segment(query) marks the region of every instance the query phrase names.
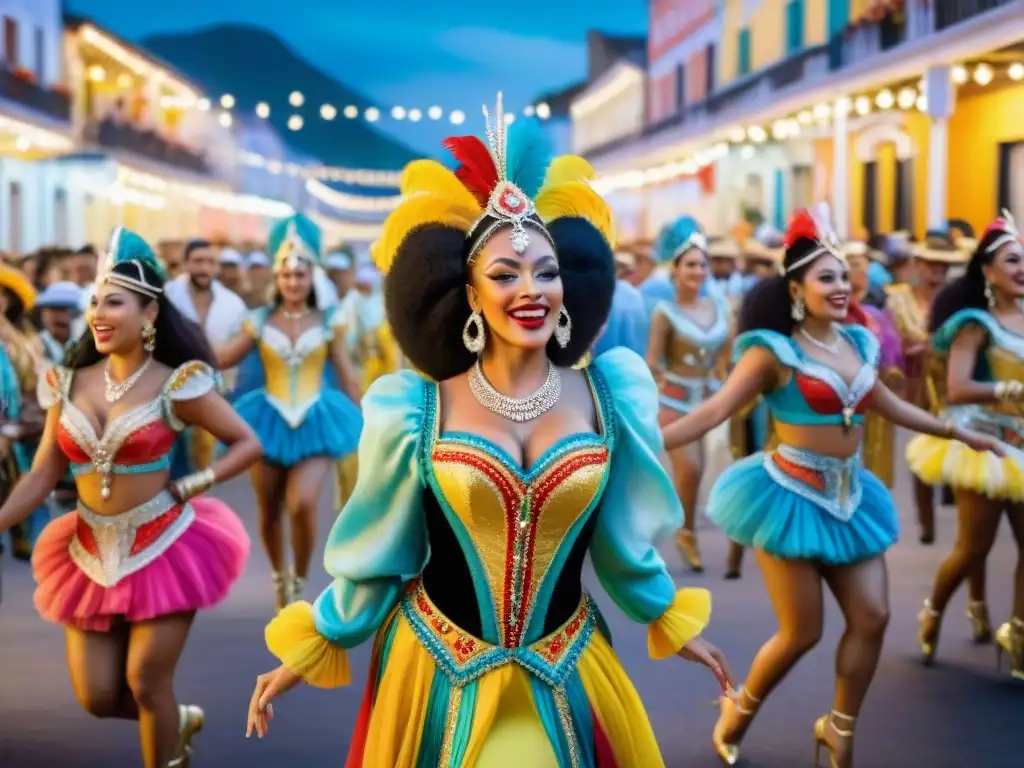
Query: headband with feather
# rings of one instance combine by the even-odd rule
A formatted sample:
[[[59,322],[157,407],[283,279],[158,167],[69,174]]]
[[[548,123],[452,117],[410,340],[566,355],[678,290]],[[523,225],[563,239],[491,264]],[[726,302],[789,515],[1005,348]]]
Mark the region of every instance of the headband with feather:
[[[986,230],[985,236],[992,232],[1002,233],[987,247],[987,252],[993,253],[1008,243],[1019,243],[1020,234],[1013,216],[1008,210],[1003,209],[1001,217],[996,219]]]
[[[784,237],[784,243],[787,250],[791,248],[802,239],[808,240],[814,245],[807,253],[785,267],[785,272],[790,273],[810,263],[822,255],[830,254],[844,262],[841,245],[830,223],[830,210],[827,204],[822,203],[811,209],[802,209],[795,212]]]
[[[454,172],[432,160],[416,160],[406,167],[400,183],[403,200],[385,221],[382,236],[374,250],[375,261],[383,272],[388,270],[399,247],[410,232],[423,225],[436,224],[461,230],[466,238],[468,259],[472,259],[496,232],[510,227],[510,243],[517,254],[526,251],[532,230],[551,242],[546,224],[563,217],[582,217],[599,230],[609,245],[614,243],[612,216],[608,206],[589,184],[595,173],[587,161],[575,156],[553,157],[550,145],[538,120],[524,118],[507,125],[500,93],[494,115],[484,108],[486,141],[474,136],[449,137],[442,143],[457,163]]]
[[[708,249],[708,239],[698,223],[693,217],[684,215],[666,226],[660,233],[656,248],[659,261],[664,262],[674,261],[691,249],[696,249],[706,253]]]
[[[108,282],[155,299],[163,293],[163,284],[166,280],[166,274],[149,245],[138,234],[119,226],[113,230],[102,265],[98,271],[97,284]],[[158,278],[158,283],[150,283],[143,266],[147,266]],[[129,274],[114,271],[114,267],[123,264],[130,264]]]

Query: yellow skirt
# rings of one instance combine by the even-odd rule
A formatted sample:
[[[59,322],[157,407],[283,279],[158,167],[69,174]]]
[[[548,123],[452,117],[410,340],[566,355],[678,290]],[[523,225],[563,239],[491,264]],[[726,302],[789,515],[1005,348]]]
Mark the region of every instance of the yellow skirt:
[[[1024,453],[1007,445],[1008,454],[1002,458],[988,452],[978,452],[957,441],[926,435],[919,435],[909,442],[906,451],[906,456],[909,467],[915,476],[927,485],[947,485],[956,490],[969,490],[989,498],[1016,502],[1024,501]]]

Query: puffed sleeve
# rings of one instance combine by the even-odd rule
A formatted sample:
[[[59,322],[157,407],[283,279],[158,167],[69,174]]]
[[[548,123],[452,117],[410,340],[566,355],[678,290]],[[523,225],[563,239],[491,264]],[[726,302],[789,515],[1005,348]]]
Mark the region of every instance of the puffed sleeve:
[[[205,395],[217,388],[219,381],[218,375],[212,367],[202,361],[195,360],[184,363],[174,370],[164,386],[165,417],[172,429],[179,432],[185,429],[187,425],[177,417],[173,408],[174,403],[196,399]]]
[[[420,461],[421,435],[424,429],[425,380],[413,372],[403,371],[380,378],[368,389],[362,401],[364,424],[358,451],[358,477],[351,496],[337,518],[328,539],[324,563],[334,582],[312,603],[300,602],[289,605],[266,628],[267,647],[281,662],[312,685],[327,688],[348,684],[350,675],[346,651],[369,639],[380,627],[401,596],[404,584],[421,572],[429,556],[423,501],[424,484]]]
[[[53,365],[45,370],[37,379],[36,392],[38,404],[44,410],[48,410],[61,403],[66,396],[71,378],[71,370],[63,366]]]
[[[677,590],[655,545],[683,525],[683,509],[666,466],[661,432],[657,422],[658,396],[656,385],[642,357],[621,346],[602,355],[593,363],[608,386],[613,403],[614,431],[610,472],[589,551],[601,585],[630,619],[648,624],[648,648],[651,658],[662,659],[674,654],[703,630],[710,618],[711,596],[707,590],[688,588]]]

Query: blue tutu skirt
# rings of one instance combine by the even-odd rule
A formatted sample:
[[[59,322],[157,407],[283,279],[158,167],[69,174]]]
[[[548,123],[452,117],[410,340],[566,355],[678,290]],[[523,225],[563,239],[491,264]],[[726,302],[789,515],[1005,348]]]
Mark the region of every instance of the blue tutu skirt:
[[[242,396],[235,404],[236,411],[256,433],[263,447],[263,461],[287,467],[293,466],[308,458],[319,457],[342,458],[356,450],[362,426],[362,416],[359,407],[338,390],[324,388],[318,400],[307,412],[302,422],[296,427],[291,427],[269,401],[262,389],[252,391]]]
[[[781,445],[777,451],[756,453],[736,463],[722,474],[711,489],[706,513],[731,540],[783,559],[808,560],[834,565],[850,564],[866,560],[884,553],[899,539],[899,529],[895,505],[889,490],[870,472],[861,465],[859,458],[840,460]]]

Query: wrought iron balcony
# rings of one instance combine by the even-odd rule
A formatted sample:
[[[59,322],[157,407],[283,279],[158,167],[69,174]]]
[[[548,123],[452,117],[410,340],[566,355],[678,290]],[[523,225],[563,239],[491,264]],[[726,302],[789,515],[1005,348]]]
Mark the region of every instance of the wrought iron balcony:
[[[11,70],[4,68],[0,68],[0,97],[20,104],[56,120],[65,121],[70,121],[70,98],[65,94],[52,90],[47,89],[26,78],[20,77]]]
[[[980,14],[1008,4],[1014,0],[938,0],[934,3],[935,29],[940,30],[946,29]]]
[[[204,156],[187,148],[169,141],[154,131],[141,129],[127,124],[121,124],[108,119],[89,123],[87,130],[87,137],[101,146],[106,147],[124,149],[149,159],[176,166],[200,173],[210,173],[210,168]]]

